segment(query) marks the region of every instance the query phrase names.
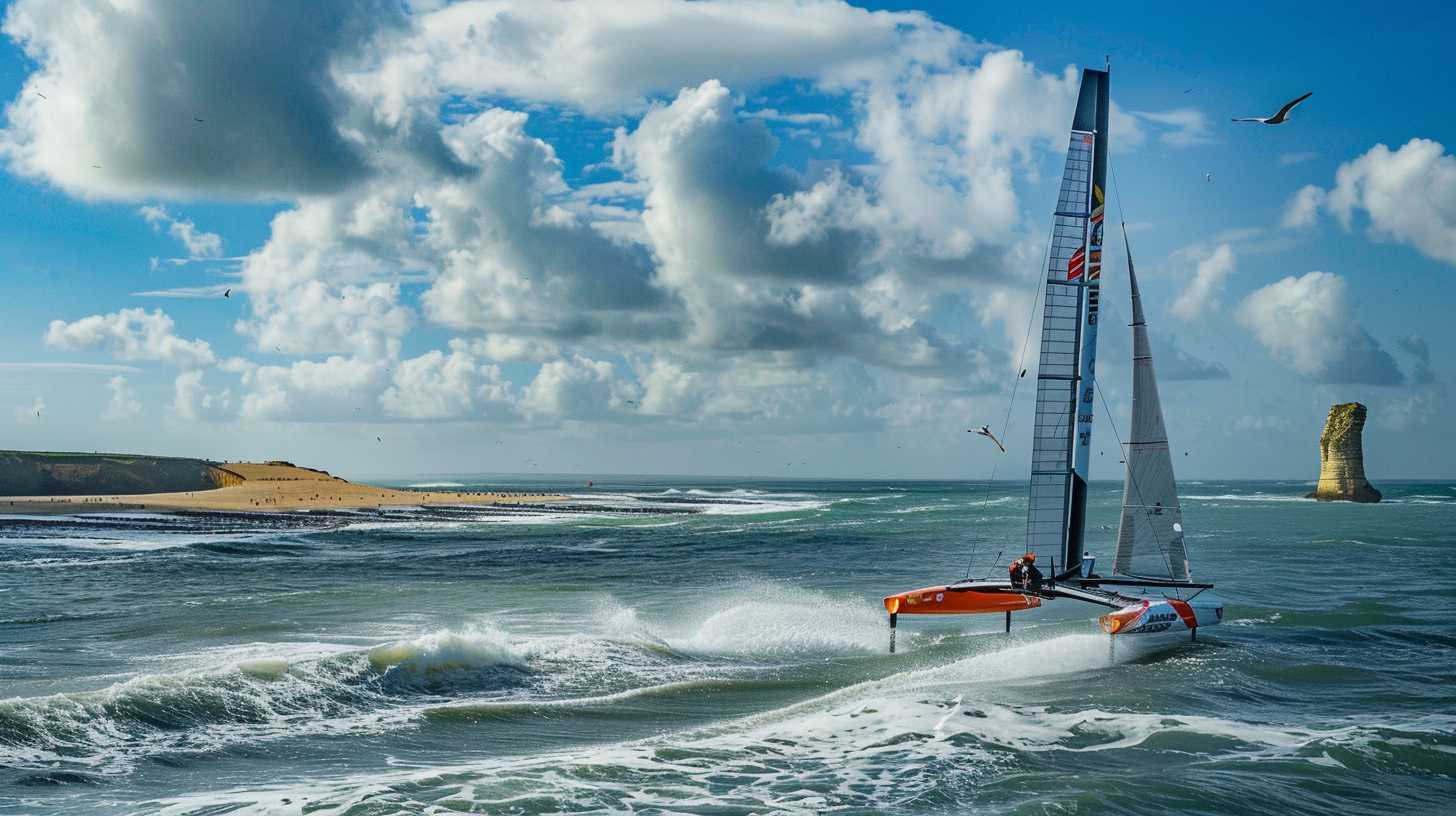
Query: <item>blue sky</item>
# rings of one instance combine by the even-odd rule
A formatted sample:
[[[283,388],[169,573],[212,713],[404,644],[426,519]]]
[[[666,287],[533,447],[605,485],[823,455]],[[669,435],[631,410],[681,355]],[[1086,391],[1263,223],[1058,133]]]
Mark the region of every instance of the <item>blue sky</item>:
[[[1019,393],[1005,461],[963,431],[1006,415],[1060,168],[1078,67],[1113,63],[1112,161],[1148,305],[1180,477],[1314,478],[1320,422],[1332,401],[1360,400],[1371,407],[1367,463],[1373,479],[1450,476],[1448,368],[1434,351],[1452,344],[1450,274],[1456,262],[1456,112],[1442,103],[1445,41],[1456,14],[1439,4],[1397,15],[1341,14],[1316,5],[1149,14],[1146,7],[1042,4],[1033,15],[1009,6],[946,4],[729,3],[554,6],[421,3],[212,5],[71,0],[9,4],[0,67],[5,116],[0,179],[0,447],[123,450],[244,458],[285,456],[354,475],[519,471],[980,478],[1024,474],[1030,400]],[[1128,341],[1105,331],[1099,373],[1117,423],[1126,424]],[[1232,124],[1230,116],[1266,115],[1308,89],[1315,95],[1282,127]],[[1120,478],[1106,417],[1099,417],[1093,478]],[[1107,309],[1126,318],[1126,282],[1112,257]]]

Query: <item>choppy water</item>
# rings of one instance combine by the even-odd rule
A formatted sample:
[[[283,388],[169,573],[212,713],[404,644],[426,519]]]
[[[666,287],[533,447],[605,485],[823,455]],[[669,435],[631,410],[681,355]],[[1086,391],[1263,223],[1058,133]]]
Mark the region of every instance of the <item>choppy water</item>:
[[[542,813],[625,810],[684,813],[1400,813],[1445,811],[1456,788],[1456,484],[1381,484],[1389,501],[1373,507],[1299,500],[1307,483],[1185,483],[1185,514],[1196,577],[1218,581],[1227,621],[1190,644],[1112,650],[1091,624],[1097,611],[1065,601],[1019,616],[1009,637],[997,617],[904,621],[898,655],[888,656],[882,593],[962,577],[974,552],[979,574],[1023,536],[1025,487],[968,483],[612,481],[589,492],[574,484],[457,481],[470,488],[556,488],[576,494],[572,507],[548,513],[492,513],[467,508],[249,517],[213,515],[0,519],[0,811],[30,813]],[[1089,529],[1091,548],[1109,558],[1119,486],[1095,484]]]

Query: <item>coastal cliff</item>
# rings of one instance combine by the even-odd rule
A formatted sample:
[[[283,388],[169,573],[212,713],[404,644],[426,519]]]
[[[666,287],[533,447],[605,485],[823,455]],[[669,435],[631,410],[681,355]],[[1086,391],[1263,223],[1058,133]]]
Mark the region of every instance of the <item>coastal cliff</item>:
[[[0,451],[0,496],[135,494],[207,490],[242,482],[238,475],[207,461],[198,459],[122,454],[10,451]]]
[[[1382,495],[1366,480],[1363,463],[1362,434],[1367,415],[1367,408],[1361,403],[1342,403],[1331,407],[1324,429],[1320,437],[1321,465],[1318,482],[1314,491],[1307,497],[1325,501],[1347,501],[1373,503],[1381,501]]]
[[[286,461],[216,463],[203,460],[129,455],[50,452],[0,451],[0,514],[64,514],[133,511],[171,512],[181,510],[275,513],[279,511],[403,507],[430,505],[506,505],[529,506],[566,500],[564,495],[539,493],[415,490],[354,483],[319,469],[296,466]]]

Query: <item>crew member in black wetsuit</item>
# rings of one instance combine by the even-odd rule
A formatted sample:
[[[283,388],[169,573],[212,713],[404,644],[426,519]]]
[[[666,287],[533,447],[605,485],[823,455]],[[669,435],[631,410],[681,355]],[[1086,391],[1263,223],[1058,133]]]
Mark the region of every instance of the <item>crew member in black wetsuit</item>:
[[[1036,557],[1034,553],[1027,553],[1020,561],[1021,567],[1019,571],[1019,581],[1022,588],[1037,591],[1041,589],[1044,577],[1035,564]],[[1013,582],[1017,582],[1014,577]]]

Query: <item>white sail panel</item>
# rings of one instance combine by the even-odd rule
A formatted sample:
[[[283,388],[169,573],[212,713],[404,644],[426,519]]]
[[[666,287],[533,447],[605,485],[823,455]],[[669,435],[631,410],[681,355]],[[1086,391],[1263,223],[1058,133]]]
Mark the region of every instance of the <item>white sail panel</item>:
[[[1129,249],[1128,267],[1132,298],[1133,327],[1133,386],[1131,431],[1127,444],[1123,507],[1113,570],[1119,574],[1189,580],[1190,576],[1172,461],[1160,402],[1147,329],[1138,286]]]

